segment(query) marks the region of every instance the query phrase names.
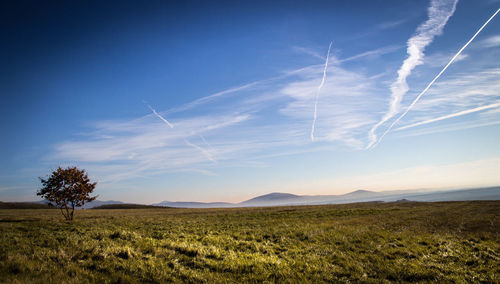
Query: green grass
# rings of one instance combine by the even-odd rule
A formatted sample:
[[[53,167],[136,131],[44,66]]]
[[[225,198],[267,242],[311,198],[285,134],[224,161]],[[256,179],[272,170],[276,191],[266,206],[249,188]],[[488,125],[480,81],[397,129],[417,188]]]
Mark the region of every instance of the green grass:
[[[0,210],[0,282],[13,283],[35,282],[39,283],[128,282],[293,282],[391,282],[500,282],[500,241],[498,231],[500,201],[478,201],[474,202],[418,203],[373,203],[319,206],[218,209],[174,209],[78,210],[73,223],[65,222],[57,210]]]

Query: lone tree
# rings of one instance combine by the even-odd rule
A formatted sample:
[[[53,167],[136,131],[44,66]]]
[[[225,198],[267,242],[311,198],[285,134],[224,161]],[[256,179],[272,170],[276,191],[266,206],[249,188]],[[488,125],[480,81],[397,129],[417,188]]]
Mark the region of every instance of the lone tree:
[[[61,212],[65,219],[71,221],[73,218],[75,207],[83,206],[87,202],[95,200],[98,196],[91,197],[90,195],[93,191],[97,183],[95,182],[91,183],[85,170],[81,170],[76,167],[69,167],[64,169],[59,167],[46,179],[39,177],[43,187],[37,192],[37,195],[51,202],[55,202],[56,206],[60,208]]]

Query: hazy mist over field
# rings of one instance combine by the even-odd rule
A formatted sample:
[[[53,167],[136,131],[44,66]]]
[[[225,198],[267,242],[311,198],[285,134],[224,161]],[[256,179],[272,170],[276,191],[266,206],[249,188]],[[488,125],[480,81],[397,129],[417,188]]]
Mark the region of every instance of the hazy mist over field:
[[[238,203],[273,191],[298,195],[340,195],[359,190],[371,191],[464,189],[498,186],[500,182],[500,26],[497,16],[499,1],[432,0],[422,1],[150,1],[3,2],[0,10],[2,43],[0,57],[3,66],[0,78],[0,133],[0,201],[34,201],[40,178],[61,165],[83,167],[98,184],[95,191],[99,199],[148,204],[171,201],[222,202]]]

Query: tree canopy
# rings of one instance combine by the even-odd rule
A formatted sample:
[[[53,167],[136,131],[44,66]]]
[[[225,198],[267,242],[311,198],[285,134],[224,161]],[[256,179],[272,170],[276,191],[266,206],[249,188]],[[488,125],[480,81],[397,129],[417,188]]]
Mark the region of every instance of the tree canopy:
[[[63,168],[59,167],[50,174],[46,179],[39,177],[43,187],[37,192],[37,195],[53,203],[60,208],[62,215],[68,220],[73,220],[73,218],[75,207],[81,207],[87,202],[91,202],[97,198],[97,196],[90,196],[96,186],[97,182],[91,182],[85,170],[81,170],[76,167],[71,167]]]

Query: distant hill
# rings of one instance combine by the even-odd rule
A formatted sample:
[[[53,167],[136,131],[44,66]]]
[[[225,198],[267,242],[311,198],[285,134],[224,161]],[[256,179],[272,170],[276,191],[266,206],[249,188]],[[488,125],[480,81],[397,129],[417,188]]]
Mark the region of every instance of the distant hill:
[[[178,208],[218,208],[241,207],[273,206],[335,204],[363,202],[381,202],[422,201],[428,202],[443,201],[491,200],[500,200],[500,186],[497,187],[475,188],[452,190],[408,190],[377,192],[365,190],[358,190],[342,195],[298,195],[287,193],[282,193],[276,192],[263,195],[238,203],[216,202],[179,202],[165,201],[150,205],[128,204],[118,201],[109,200],[105,201],[96,200],[85,204],[82,208],[119,209],[132,208],[135,206],[138,208],[171,207]],[[43,209],[48,208],[47,201],[41,201],[37,203],[21,202],[0,202],[0,209],[17,208],[27,208],[25,209],[38,208]]]
[[[274,205],[280,205],[290,203],[295,203],[303,199],[303,196],[296,195],[287,193],[280,193],[276,192],[256,197],[240,203],[237,205],[242,206],[257,206]]]
[[[383,195],[381,193],[364,190],[359,190],[342,195],[297,195],[286,193],[273,193],[260,196],[242,202],[235,205],[238,206],[265,206],[288,205],[303,205],[320,204],[345,203],[367,201],[378,201],[379,197]]]
[[[430,201],[434,202],[439,201],[456,201],[479,200],[500,200],[500,187],[491,187],[489,188],[466,189],[458,190],[444,191],[428,193],[424,193],[406,196],[405,198],[414,201]]]
[[[1,202],[0,200],[0,209],[48,209],[53,208],[45,204],[34,202]]]
[[[106,201],[94,200],[94,201],[87,203],[83,204],[85,205],[80,208],[87,209],[88,209],[100,206],[106,205],[123,204],[124,204],[123,202],[119,201],[110,200]]]
[[[382,195],[378,192],[375,192],[366,190],[358,190],[342,195],[342,197],[347,198],[351,198],[349,197],[356,198],[363,198],[376,197]]]
[[[453,201],[476,200],[500,200],[500,187],[489,187],[487,188],[478,188],[454,190],[438,190],[432,191],[412,190],[408,190],[377,192],[365,190],[359,190],[341,195],[298,195],[287,193],[280,193],[276,192],[259,196],[239,203],[234,203],[214,202],[210,203],[196,202],[173,202],[165,201],[153,205],[160,206],[165,206],[183,208],[215,208],[238,207],[272,206],[295,205],[310,205],[351,203],[362,202],[380,202],[425,201],[429,202],[438,201]]]

